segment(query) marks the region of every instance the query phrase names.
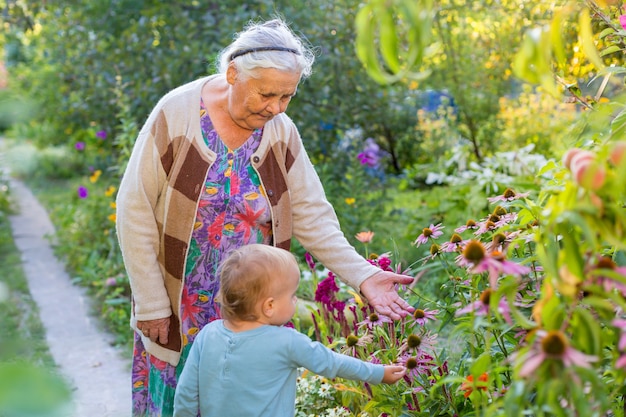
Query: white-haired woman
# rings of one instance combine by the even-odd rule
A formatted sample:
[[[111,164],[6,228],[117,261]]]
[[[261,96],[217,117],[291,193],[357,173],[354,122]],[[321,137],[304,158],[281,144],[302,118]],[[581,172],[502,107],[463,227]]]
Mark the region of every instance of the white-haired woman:
[[[218,271],[221,261],[234,249],[253,242],[289,249],[292,237],[350,286],[359,291],[378,312],[397,319],[413,310],[397,293],[396,285],[412,283],[412,277],[382,271],[362,258],[343,236],[333,209],[326,199],[319,179],[307,155],[296,127],[284,112],[296,92],[300,80],[310,75],[315,54],[279,18],[262,23],[252,23],[218,56],[218,74],[196,80],[169,92],[156,105],[139,134],[119,189],[117,200],[117,231],[132,292],[132,327],[136,330],[132,372],[133,416],[168,416],[172,414],[176,383],[196,334],[207,323],[221,316],[214,300],[219,288]]]

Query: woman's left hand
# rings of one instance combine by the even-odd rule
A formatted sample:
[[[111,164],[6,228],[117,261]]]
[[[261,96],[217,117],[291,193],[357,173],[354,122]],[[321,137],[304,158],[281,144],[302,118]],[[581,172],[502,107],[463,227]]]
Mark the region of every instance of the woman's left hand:
[[[381,271],[367,279],[361,284],[360,289],[361,293],[367,300],[370,305],[380,314],[387,316],[394,320],[398,320],[414,312],[414,308],[398,295],[397,289],[397,285],[407,285],[413,282],[414,278],[406,275],[402,275],[387,271]]]

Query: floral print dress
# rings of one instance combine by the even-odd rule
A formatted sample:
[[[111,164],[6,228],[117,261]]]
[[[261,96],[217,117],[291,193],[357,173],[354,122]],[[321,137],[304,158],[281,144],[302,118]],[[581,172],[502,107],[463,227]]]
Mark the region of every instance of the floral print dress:
[[[133,392],[132,396],[133,416],[172,416],[175,387],[195,336],[204,325],[220,317],[218,306],[214,302],[219,286],[218,268],[224,258],[234,249],[246,244],[257,243],[271,244],[271,220],[268,202],[262,189],[258,175],[250,163],[251,156],[257,150],[263,131],[257,128],[242,146],[236,149],[228,149],[223,143],[214,128],[204,105],[201,101],[200,111],[203,136],[208,147],[217,154],[217,159],[209,170],[199,204],[187,259],[180,315],[182,321],[183,345],[181,359],[178,366],[173,366],[147,353],[139,336],[135,333],[132,373]]]

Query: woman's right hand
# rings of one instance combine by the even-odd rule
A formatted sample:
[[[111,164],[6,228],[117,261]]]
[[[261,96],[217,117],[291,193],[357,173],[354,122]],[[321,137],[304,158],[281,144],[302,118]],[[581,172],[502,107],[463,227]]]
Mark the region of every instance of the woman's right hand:
[[[163,345],[168,343],[168,338],[169,328],[170,322],[170,318],[156,319],[155,320],[139,321],[137,323],[137,328],[142,332],[144,336],[149,338],[153,342],[158,342]]]

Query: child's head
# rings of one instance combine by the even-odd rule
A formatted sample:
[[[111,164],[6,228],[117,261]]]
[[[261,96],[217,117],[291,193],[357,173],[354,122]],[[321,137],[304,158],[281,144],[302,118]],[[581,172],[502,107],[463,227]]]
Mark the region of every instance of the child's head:
[[[233,251],[222,264],[220,272],[220,288],[217,299],[221,306],[220,310],[223,318],[227,320],[262,321],[275,325],[282,325],[289,321],[295,312],[296,299],[295,294],[300,278],[300,271],[295,257],[288,251],[268,245],[258,244],[250,244]]]

